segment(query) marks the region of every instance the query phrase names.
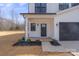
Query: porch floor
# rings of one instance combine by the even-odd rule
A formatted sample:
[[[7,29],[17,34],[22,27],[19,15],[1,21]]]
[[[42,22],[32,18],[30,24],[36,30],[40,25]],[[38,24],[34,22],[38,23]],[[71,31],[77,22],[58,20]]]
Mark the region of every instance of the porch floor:
[[[39,40],[43,42],[48,42],[53,40],[49,38],[43,38],[45,37],[42,38],[38,37],[40,38],[36,37],[28,37],[33,41]]]

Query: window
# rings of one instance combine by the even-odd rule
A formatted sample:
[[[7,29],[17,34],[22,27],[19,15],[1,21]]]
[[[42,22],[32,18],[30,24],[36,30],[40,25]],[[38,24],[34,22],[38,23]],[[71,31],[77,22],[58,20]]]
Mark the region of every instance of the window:
[[[59,6],[59,10],[63,10],[69,8],[69,3],[60,3]]]
[[[71,3],[72,8],[74,6],[75,6],[79,5],[79,3]]]
[[[46,3],[41,3],[42,8],[43,7],[46,7]]]
[[[40,7],[40,3],[35,3],[35,7]]]
[[[35,13],[46,13],[46,3],[35,3]]]
[[[35,23],[31,23],[31,31],[36,31],[36,24]]]

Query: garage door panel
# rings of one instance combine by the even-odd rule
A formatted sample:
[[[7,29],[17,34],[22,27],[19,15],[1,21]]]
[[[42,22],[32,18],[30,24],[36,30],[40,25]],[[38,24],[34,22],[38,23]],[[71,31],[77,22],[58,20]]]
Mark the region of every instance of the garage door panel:
[[[62,41],[68,41],[75,40],[79,40],[79,23],[72,22],[74,23],[70,22],[61,22],[59,25],[59,29],[60,27],[59,31],[60,35],[59,33],[59,39]]]

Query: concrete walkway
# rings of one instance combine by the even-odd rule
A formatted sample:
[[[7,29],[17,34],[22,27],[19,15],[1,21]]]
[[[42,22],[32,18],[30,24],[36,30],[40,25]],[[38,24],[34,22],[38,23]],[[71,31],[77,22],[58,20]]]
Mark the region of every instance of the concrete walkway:
[[[79,56],[79,52],[72,52],[70,53],[74,56]]]
[[[79,41],[62,41],[60,42],[61,46],[54,46],[52,45],[48,42],[42,42],[42,49],[43,51],[54,52],[72,52],[76,51],[79,52]]]

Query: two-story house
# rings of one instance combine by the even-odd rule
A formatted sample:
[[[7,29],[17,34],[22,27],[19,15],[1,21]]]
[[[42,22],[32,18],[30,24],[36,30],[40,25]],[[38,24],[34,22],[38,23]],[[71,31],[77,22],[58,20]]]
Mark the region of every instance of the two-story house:
[[[65,41],[65,40],[67,41],[71,40],[69,41],[74,40],[79,40],[79,5],[78,7],[79,3],[29,3],[28,6],[28,13],[21,13],[25,19],[25,30],[26,34],[25,35],[26,39],[30,37],[45,38],[50,38],[58,40]]]

